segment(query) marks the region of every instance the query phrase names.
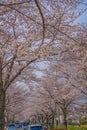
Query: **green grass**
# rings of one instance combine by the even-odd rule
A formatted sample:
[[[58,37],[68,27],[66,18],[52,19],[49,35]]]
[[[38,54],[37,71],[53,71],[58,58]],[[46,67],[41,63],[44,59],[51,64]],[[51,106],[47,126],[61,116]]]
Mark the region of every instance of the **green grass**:
[[[68,126],[68,130],[87,130],[87,126],[79,126],[81,127],[77,126]]]
[[[87,125],[79,126],[70,126],[72,125],[68,126],[68,130],[87,130]],[[57,129],[57,126],[55,124],[54,129]],[[59,127],[62,128],[63,128],[63,126]]]

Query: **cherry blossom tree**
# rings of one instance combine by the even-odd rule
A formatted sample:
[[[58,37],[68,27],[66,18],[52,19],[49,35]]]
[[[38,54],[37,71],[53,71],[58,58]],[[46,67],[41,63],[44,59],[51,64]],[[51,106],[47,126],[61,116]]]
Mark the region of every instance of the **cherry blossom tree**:
[[[78,11],[78,7],[82,1],[82,0],[79,3],[75,1],[76,2],[71,2],[66,0],[64,1],[45,1],[33,0],[35,1],[27,0],[25,1],[21,0],[20,2],[17,0],[13,0],[12,2],[5,0],[1,0],[0,3],[0,36],[1,34],[0,43],[0,130],[3,130],[4,120],[5,101],[6,97],[6,92],[9,87],[12,86],[13,83],[17,81],[17,79],[28,66],[33,63],[38,59],[41,59],[46,58],[53,55],[58,55],[58,59],[60,57],[56,51],[58,47],[60,51],[59,44],[59,43],[68,45],[70,43],[78,43],[78,38],[74,35],[79,31],[79,27],[73,24],[78,17],[83,14],[86,9]]]
[[[9,87],[8,91],[7,89],[6,101],[5,112],[6,122],[15,122],[17,119],[18,121],[24,118],[25,120],[24,114],[23,116],[23,112],[26,106],[27,99],[27,95],[29,94],[28,90],[26,91],[27,90],[22,87],[24,86],[17,87],[11,86],[13,87]]]
[[[52,65],[52,62],[48,71],[46,71],[45,76],[41,78],[42,82],[40,86],[44,89],[41,90],[43,91],[39,90],[40,91],[39,93],[45,96],[42,96],[46,98],[45,100],[47,100],[45,101],[49,100],[49,99],[54,101],[54,103],[58,105],[58,106],[61,110],[61,112],[63,116],[65,129],[67,129],[67,119],[68,111],[70,106],[80,95],[80,91],[74,87],[72,86],[73,82],[75,83],[74,77],[75,79],[76,75],[76,71],[79,69],[77,69],[78,67],[78,63],[76,68],[76,66],[74,66],[74,64],[77,65],[74,63],[75,64],[60,62],[61,61],[55,61]]]

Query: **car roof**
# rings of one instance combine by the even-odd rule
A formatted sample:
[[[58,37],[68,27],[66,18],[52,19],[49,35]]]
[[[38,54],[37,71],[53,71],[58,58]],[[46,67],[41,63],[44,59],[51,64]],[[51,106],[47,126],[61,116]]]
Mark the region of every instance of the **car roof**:
[[[13,127],[14,126],[15,128],[15,124],[9,124],[8,127]]]
[[[40,124],[33,124],[29,125],[30,127],[33,126],[43,126]]]

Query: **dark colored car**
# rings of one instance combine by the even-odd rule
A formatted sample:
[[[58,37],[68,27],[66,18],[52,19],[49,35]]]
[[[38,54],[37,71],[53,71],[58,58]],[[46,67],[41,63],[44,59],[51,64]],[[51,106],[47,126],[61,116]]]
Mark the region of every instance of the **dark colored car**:
[[[29,122],[25,122],[27,121],[21,123],[22,127],[22,130],[28,130]]]
[[[21,123],[17,122],[15,124],[16,128],[22,128],[22,127]]]

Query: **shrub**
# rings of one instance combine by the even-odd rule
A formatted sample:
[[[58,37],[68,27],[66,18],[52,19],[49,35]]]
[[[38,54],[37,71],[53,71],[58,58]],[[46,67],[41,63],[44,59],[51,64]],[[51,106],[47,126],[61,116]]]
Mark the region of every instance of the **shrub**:
[[[87,119],[83,118],[85,119],[80,119],[80,125],[87,125]]]

